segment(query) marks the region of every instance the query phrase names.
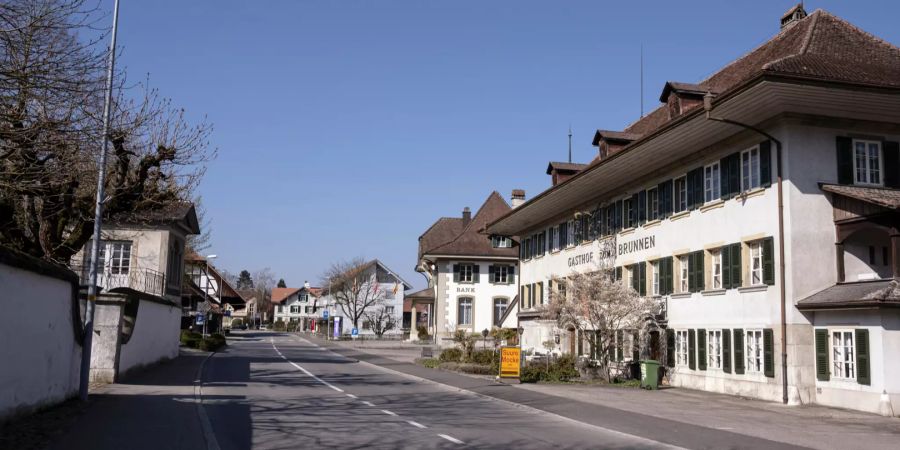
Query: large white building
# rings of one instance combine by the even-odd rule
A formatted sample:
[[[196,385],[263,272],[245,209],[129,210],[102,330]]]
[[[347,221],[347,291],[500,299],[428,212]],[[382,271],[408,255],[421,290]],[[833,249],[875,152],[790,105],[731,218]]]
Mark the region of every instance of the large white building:
[[[398,336],[404,333],[403,326],[403,313],[405,292],[413,287],[377,258],[348,269],[345,273],[335,276],[330,284],[322,287],[322,296],[317,301],[317,315],[323,318],[323,312],[328,310],[329,318],[326,328],[332,332],[337,328],[337,335],[350,335],[354,328],[353,315],[359,316],[356,329],[359,336],[376,336],[376,328],[380,328],[384,336]],[[391,327],[385,327],[389,320]]]
[[[511,207],[496,191],[486,199],[473,218],[469,208],[465,208],[461,217],[438,219],[419,239],[419,261],[415,269],[426,276],[431,294],[422,298],[418,305],[423,305],[431,320],[432,332],[439,344],[459,330],[477,333],[497,327],[514,327],[517,281],[517,258],[513,239],[508,237],[490,236],[484,233],[484,225],[510,211]],[[513,203],[517,204],[524,200],[524,191],[513,191]]]
[[[274,320],[283,322],[286,324],[295,323],[290,327],[302,331],[314,331],[314,323],[320,315],[316,309],[316,301],[321,295],[322,289],[305,285],[304,287],[298,288],[292,288],[288,287],[282,288],[273,288],[271,301],[274,305]]]
[[[657,299],[657,315],[664,330],[649,337],[650,347],[634,353],[660,358],[669,366],[667,379],[673,385],[797,404],[816,403],[900,416],[900,286],[900,49],[826,12],[817,11],[807,17],[800,4],[782,18],[780,31],[771,39],[697,84],[667,82],[660,98],[663,105],[621,131],[598,130],[593,141],[599,151],[595,160],[548,190],[491,223],[486,231],[497,235],[522,236],[519,322],[525,330],[522,346],[537,349],[549,335],[561,332],[539,315],[553,281],[574,271],[594,270],[606,263],[639,293]],[[564,350],[590,354],[583,341],[562,329]],[[620,358],[631,358],[630,339],[625,338]]]

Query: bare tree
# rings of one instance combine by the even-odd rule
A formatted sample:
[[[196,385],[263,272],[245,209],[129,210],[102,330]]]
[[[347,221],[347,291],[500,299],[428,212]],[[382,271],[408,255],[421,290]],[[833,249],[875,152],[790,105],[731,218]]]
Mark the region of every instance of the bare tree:
[[[607,381],[611,379],[610,353],[616,353],[616,333],[621,330],[639,330],[647,316],[652,314],[654,303],[652,299],[640,296],[629,286],[615,279],[611,269],[602,269],[584,274],[575,273],[557,283],[564,283],[565,289],[551,290],[549,306],[543,311],[543,318],[555,321],[559,328],[565,330],[578,329],[587,339],[601,369],[605,374]]]
[[[344,314],[353,324],[353,328],[359,328],[359,322],[369,308],[384,303],[384,291],[379,287],[376,276],[376,271],[372,265],[361,258],[356,258],[352,260],[332,264],[323,277],[322,284],[323,288],[327,288],[328,295],[339,305]]]
[[[376,305],[371,307],[364,313],[365,319],[370,325],[372,330],[377,337],[380,338],[387,332],[396,328],[397,328],[397,319],[396,315],[388,306],[382,305]]]
[[[202,197],[198,195],[194,197],[192,203],[194,204],[201,233],[196,235],[188,235],[186,242],[186,253],[194,253],[199,255],[211,247],[211,243],[212,229],[211,220],[207,215],[207,211],[203,202]]]
[[[45,259],[66,263],[91,237],[97,177],[97,163],[103,139],[107,139],[111,147],[104,206],[106,218],[139,219],[149,211],[156,211],[192,198],[192,193],[204,171],[204,163],[216,153],[208,150],[209,125],[189,126],[182,109],[173,106],[145,84],[128,87],[123,71],[117,74],[109,135],[101,136],[101,126],[107,50],[99,38],[84,41],[83,36],[96,35],[97,11],[85,6],[84,0],[6,0],[0,6],[0,243]]]

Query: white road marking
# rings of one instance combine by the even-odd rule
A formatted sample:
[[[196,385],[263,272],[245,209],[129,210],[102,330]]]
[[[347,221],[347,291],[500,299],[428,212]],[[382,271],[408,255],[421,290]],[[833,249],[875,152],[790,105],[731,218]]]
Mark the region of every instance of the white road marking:
[[[296,368],[301,371],[308,376],[336,391],[343,393],[343,390],[327,382],[316,376],[301,366],[289,360],[282,355],[283,358]],[[274,342],[274,338],[271,338],[271,342],[273,349],[278,350]]]
[[[385,414],[393,416],[397,416],[397,414],[391,411],[382,409],[381,412],[385,413]]]
[[[357,396],[348,393],[347,395],[346,393],[346,396],[354,399],[357,399]]]
[[[437,435],[447,440],[456,444],[460,444],[460,445],[464,444],[464,442],[452,437],[445,434],[439,434]]]
[[[426,429],[427,427],[417,422],[413,421],[407,421],[409,424],[422,429]]]
[[[362,403],[368,406],[372,407],[376,406],[374,404],[368,401],[363,401]]]

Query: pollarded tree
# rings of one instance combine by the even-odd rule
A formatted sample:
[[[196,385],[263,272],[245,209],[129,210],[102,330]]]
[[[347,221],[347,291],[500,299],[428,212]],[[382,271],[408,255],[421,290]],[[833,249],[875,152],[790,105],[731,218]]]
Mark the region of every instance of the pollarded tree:
[[[600,367],[609,382],[612,374],[609,355],[616,352],[616,333],[622,331],[632,331],[641,329],[647,316],[652,316],[655,303],[650,297],[642,297],[629,286],[615,279],[613,270],[602,269],[593,272],[585,273],[574,273],[563,281],[565,288],[551,291],[549,304],[543,313],[545,319],[554,320],[559,328],[565,330],[575,329],[585,336]]]
[[[104,211],[107,218],[125,217],[139,219],[152,212],[194,198],[193,191],[204,171],[204,162],[215,155],[208,148],[209,125],[190,126],[182,109],[161,98],[155,90],[129,90],[123,72],[116,73],[109,134],[102,136],[102,122],[107,63],[106,35],[89,41],[83,37],[96,35],[98,14],[82,0],[6,0],[0,4],[0,244],[52,261],[65,263],[89,241],[93,230],[98,164],[103,139],[109,144]]]
[[[352,323],[354,328],[359,328],[359,323],[369,309],[373,307],[383,305],[385,300],[385,292],[380,287],[376,277],[376,266],[371,262],[366,262],[359,257],[352,260],[333,264],[323,276],[322,285],[324,289],[327,285],[327,294],[340,307],[344,314]]]

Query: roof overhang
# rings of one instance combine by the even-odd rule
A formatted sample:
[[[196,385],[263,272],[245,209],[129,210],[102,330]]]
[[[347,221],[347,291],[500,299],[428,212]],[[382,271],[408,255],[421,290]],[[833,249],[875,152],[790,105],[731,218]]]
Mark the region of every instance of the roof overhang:
[[[433,261],[437,259],[455,259],[478,260],[502,260],[517,261],[519,256],[500,256],[478,255],[463,255],[441,254],[426,254],[421,257],[426,260]]]
[[[627,189],[658,172],[662,174],[674,162],[689,163],[701,160],[704,156],[701,150],[741,131],[736,126],[706,119],[703,108],[696,108],[559,184],[543,192],[489,224],[487,228],[488,233],[503,235],[520,235],[564,212],[589,205],[596,201],[625,193]],[[871,87],[772,75],[761,75],[715,99],[713,112],[715,116],[756,125],[784,113],[790,113],[900,124],[900,89]]]

